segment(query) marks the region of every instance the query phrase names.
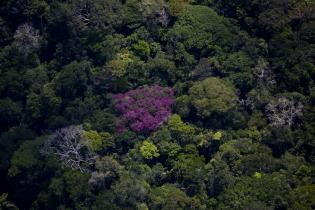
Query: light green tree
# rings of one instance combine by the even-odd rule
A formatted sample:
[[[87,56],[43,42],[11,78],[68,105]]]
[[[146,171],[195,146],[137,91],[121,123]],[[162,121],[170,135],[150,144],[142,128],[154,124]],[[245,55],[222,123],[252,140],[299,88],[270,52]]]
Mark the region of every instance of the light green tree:
[[[102,144],[103,144],[102,140],[102,136],[96,131],[85,131],[83,135],[86,143],[87,145],[90,150],[96,152],[101,150],[102,148]]]
[[[192,105],[196,108],[197,112],[200,117],[210,117],[213,112],[224,113],[230,109],[236,106],[237,102],[237,97],[235,93],[234,88],[230,84],[223,80],[215,77],[210,77],[200,82],[196,82],[190,90],[189,89],[189,94],[191,98]]]
[[[140,152],[142,156],[146,159],[152,160],[151,159],[161,156],[160,155],[158,149],[153,143],[146,140],[145,140],[140,148]]]
[[[139,41],[135,44],[134,43],[133,48],[134,52],[142,58],[147,59],[150,54],[151,51],[149,43],[145,41],[141,40]]]
[[[129,51],[126,51],[124,52],[117,53],[117,54],[114,59],[106,63],[105,68],[111,75],[117,77],[121,77],[125,75],[127,70],[128,65],[133,62],[132,55]]]
[[[218,131],[214,133],[212,137],[214,140],[221,140],[222,136],[223,136],[222,132]]]
[[[92,130],[88,130],[90,131],[85,131],[83,135],[83,138],[87,147],[88,147],[90,151],[94,152],[98,152],[104,149],[107,149],[114,146],[114,141],[113,137],[110,133],[106,132],[99,132]]]
[[[179,143],[188,142],[193,138],[196,131],[194,127],[182,121],[181,117],[179,115],[175,114],[171,116],[168,122],[168,128],[170,131],[173,138],[179,141]]]

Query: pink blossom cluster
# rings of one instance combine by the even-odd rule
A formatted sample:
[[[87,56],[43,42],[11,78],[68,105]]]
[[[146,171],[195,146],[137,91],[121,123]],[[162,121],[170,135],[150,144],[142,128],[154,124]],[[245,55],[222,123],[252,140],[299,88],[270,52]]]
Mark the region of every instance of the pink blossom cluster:
[[[161,87],[156,85],[148,87],[144,87],[129,91],[123,94],[117,94],[113,96],[115,107],[116,110],[121,114],[121,118],[118,122],[117,128],[118,132],[122,132],[128,128],[135,132],[154,131],[164,122],[166,121],[171,114],[171,107],[174,102],[174,93],[172,89],[167,87]]]

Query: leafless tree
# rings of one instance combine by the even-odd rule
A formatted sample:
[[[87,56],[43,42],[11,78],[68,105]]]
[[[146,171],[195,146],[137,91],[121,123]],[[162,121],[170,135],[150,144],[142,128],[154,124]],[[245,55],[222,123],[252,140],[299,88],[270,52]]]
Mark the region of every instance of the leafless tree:
[[[265,59],[261,58],[258,61],[258,62],[254,69],[254,75],[255,75],[258,87],[263,87],[268,89],[269,88],[273,87],[276,83],[273,72],[271,70],[269,66],[269,64]]]
[[[277,127],[291,127],[294,123],[294,122],[298,117],[302,116],[303,112],[302,114],[303,107],[302,103],[293,101],[283,97],[280,97],[276,103],[269,103],[266,107],[266,111],[268,120],[269,120],[271,125]]]
[[[244,107],[244,109],[249,110],[253,110],[255,106],[255,103],[253,99],[254,98],[248,97],[245,99],[239,99],[238,102],[240,106]]]
[[[157,11],[155,15],[156,17],[157,22],[161,24],[163,27],[167,27],[170,21],[170,16],[167,8],[165,7],[164,6],[161,10]]]
[[[32,53],[39,49],[40,45],[40,38],[39,31],[37,30],[31,25],[27,23],[18,27],[16,31],[15,30],[14,39],[15,39],[14,43],[18,50],[20,54],[26,57]]]
[[[165,27],[169,24],[170,20],[170,17],[167,5],[165,1],[163,0],[141,0],[140,5],[139,3],[140,9],[140,10],[145,18],[149,19],[155,23],[160,24],[164,27]]]
[[[93,166],[95,162],[96,156],[92,154],[88,151],[83,139],[83,133],[84,131],[81,125],[77,126],[71,126],[60,129],[55,132],[46,142],[41,152],[46,155],[52,154],[56,155],[63,165],[70,168],[75,170],[79,170],[82,172],[90,172],[91,167]]]
[[[73,14],[72,14],[76,25],[81,28],[87,26],[90,22],[90,7],[91,1],[89,0],[78,0],[80,1],[76,1],[73,8]]]

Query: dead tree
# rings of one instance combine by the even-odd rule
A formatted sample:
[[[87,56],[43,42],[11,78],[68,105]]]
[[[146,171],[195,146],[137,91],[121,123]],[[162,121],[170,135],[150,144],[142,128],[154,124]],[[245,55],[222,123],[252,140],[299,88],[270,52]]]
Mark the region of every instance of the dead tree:
[[[52,154],[56,156],[60,161],[62,165],[70,168],[74,170],[79,170],[82,172],[90,172],[91,167],[93,166],[95,162],[96,156],[92,154],[88,150],[85,144],[84,145],[83,134],[84,130],[83,130],[82,126],[70,126],[58,130],[52,135],[50,137],[47,141],[42,149],[42,154],[48,155]]]
[[[163,7],[163,8],[155,13],[155,17],[156,21],[162,25],[163,27],[167,27],[170,21],[170,18],[169,13],[166,7]]]
[[[276,83],[274,75],[269,66],[269,62],[262,58],[261,57],[258,61],[258,62],[254,69],[254,74],[256,79],[257,85],[257,86],[261,88],[265,88],[269,89],[273,87]]]
[[[39,31],[37,30],[31,25],[27,23],[18,27],[14,35],[14,43],[20,54],[26,57],[32,53],[39,49],[40,45],[40,38]]]
[[[282,97],[281,96],[276,103],[269,103],[266,107],[266,111],[267,117],[270,122],[270,125],[277,127],[291,127],[294,123],[297,118],[301,116],[302,116],[303,105],[299,102],[292,101],[286,98]]]
[[[141,0],[139,5],[139,9],[144,17],[152,22],[156,24],[159,24],[165,27],[169,24],[170,20],[170,17],[167,5],[165,1],[163,0]]]
[[[248,97],[245,99],[239,99],[238,101],[239,105],[245,109],[246,110],[253,110],[255,107],[255,103],[253,99],[254,98]]]
[[[73,11],[73,16],[75,24],[79,27],[82,28],[86,26],[90,23],[90,4],[91,4],[90,0],[78,0],[74,5]]]

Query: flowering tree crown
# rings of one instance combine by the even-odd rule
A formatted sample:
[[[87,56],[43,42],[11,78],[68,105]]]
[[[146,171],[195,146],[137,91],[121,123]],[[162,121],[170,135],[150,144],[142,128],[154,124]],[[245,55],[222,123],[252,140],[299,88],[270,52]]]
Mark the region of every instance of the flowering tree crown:
[[[171,114],[171,107],[174,102],[174,94],[172,89],[167,87],[161,87],[157,85],[148,87],[144,87],[129,91],[123,94],[117,94],[113,96],[115,107],[116,110],[122,115],[118,123],[117,129],[120,133],[128,128],[135,132],[151,131],[155,131],[160,125],[168,119]]]

